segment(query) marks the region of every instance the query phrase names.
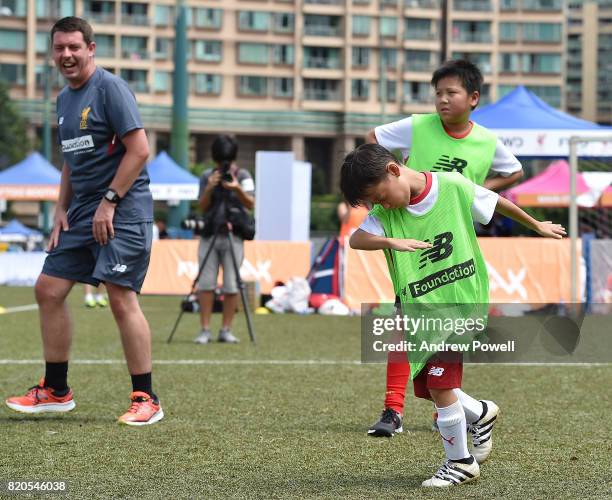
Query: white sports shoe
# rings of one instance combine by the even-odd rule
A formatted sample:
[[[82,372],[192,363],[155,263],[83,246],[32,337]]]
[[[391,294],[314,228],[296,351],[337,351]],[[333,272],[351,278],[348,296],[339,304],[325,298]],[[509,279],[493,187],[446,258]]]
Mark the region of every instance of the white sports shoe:
[[[449,460],[447,460],[434,475],[433,477],[423,482],[421,487],[435,487],[442,488],[464,484],[476,480],[480,475],[480,469],[476,460],[473,460],[471,464],[466,464]]]
[[[478,464],[482,464],[488,459],[492,449],[492,431],[499,413],[499,408],[493,401],[481,401],[484,409],[484,416],[467,428],[472,435],[472,454],[475,458]]]
[[[212,342],[212,338],[211,331],[208,329],[202,329],[199,335],[193,341],[197,344],[207,344],[211,342]]]

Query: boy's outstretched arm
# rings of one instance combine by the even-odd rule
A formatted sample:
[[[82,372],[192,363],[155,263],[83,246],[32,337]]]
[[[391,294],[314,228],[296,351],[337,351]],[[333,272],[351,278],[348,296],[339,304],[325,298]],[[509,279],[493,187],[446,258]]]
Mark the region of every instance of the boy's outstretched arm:
[[[500,175],[489,178],[485,180],[484,187],[490,190],[495,192],[499,192],[504,190],[510,187],[517,182],[522,179],[523,175],[523,169],[517,171],[506,177]]]
[[[412,239],[408,239],[388,238],[384,236],[378,236],[358,228],[350,237],[349,244],[352,248],[360,250],[374,250],[391,249],[399,251],[406,251],[413,252],[420,249],[430,248],[433,246],[429,243]]]
[[[559,239],[567,235],[564,227],[559,224],[555,224],[550,221],[538,221],[532,217],[512,202],[500,196],[498,199],[497,205],[495,211],[520,223],[524,226],[535,231],[540,235],[544,237]]]

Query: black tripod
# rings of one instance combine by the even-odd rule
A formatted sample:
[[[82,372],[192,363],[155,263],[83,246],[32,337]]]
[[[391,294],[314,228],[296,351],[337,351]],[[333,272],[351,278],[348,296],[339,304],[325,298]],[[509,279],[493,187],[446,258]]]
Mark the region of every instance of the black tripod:
[[[243,281],[240,275],[239,268],[233,244],[234,242],[231,223],[226,222],[216,227],[208,249],[200,265],[196,278],[194,279],[190,293],[187,295],[186,300],[196,292],[199,279],[208,258],[213,249],[217,238],[222,230],[227,231],[226,235],[229,240],[229,245],[233,266],[236,276],[247,324],[249,335],[252,342],[256,343],[253,329],[251,316],[247,300],[245,286]],[[170,343],[181,319],[184,312],[184,310],[181,306],[181,310],[178,316],[168,339],[166,343]]]

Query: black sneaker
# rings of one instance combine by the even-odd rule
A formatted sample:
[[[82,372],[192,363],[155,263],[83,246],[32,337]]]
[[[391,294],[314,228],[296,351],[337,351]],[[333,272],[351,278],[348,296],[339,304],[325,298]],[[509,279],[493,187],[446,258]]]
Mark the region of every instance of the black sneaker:
[[[369,428],[368,435],[375,437],[393,437],[395,433],[399,433],[403,432],[402,421],[402,416],[394,410],[390,408],[386,408],[382,413],[379,421]]]

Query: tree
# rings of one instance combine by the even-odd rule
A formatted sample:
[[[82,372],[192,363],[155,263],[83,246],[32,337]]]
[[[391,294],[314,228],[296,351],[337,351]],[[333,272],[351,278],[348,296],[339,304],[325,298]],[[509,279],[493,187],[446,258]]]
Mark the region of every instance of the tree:
[[[0,170],[1,170],[23,159],[31,149],[31,144],[27,136],[26,129],[26,121],[21,115],[15,104],[11,99],[9,93],[9,85],[0,79]]]

